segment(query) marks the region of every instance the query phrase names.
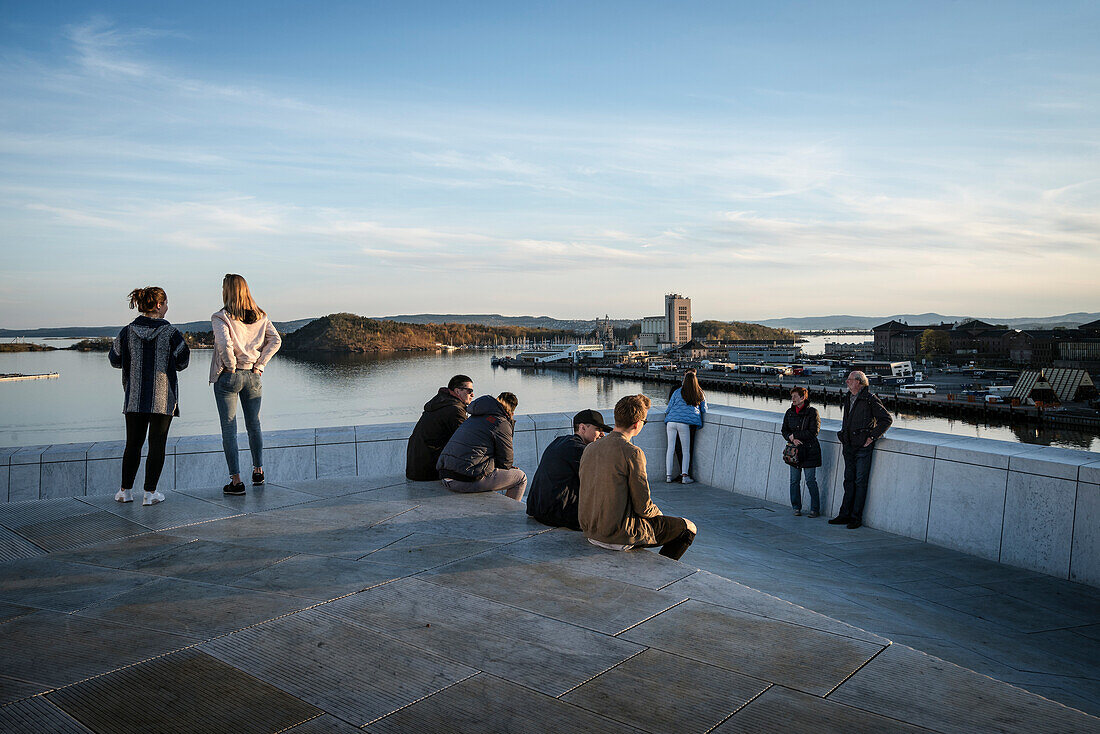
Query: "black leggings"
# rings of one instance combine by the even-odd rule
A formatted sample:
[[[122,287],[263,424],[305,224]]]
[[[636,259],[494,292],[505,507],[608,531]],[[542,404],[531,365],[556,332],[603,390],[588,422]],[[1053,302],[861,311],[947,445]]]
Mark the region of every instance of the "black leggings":
[[[141,452],[148,431],[149,449],[146,463],[144,489],[149,492],[155,491],[164,465],[166,444],[172,416],[147,413],[125,413],[126,429],[126,444],[123,458],[121,487],[125,490],[132,489],[141,459]]]

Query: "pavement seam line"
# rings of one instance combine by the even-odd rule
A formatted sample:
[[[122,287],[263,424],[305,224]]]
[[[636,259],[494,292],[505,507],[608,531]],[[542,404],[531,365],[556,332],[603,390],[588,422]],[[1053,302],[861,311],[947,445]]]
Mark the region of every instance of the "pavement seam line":
[[[825,694],[822,698],[826,698],[837,690],[841,686],[853,677],[857,673],[879,656],[883,651],[890,647],[894,642],[884,646],[867,660],[846,676],[837,684]]]
[[[704,734],[708,734],[716,729],[746,707],[773,687],[776,685],[769,682],[769,685],[764,689],[739,706],[727,716],[705,731]]]

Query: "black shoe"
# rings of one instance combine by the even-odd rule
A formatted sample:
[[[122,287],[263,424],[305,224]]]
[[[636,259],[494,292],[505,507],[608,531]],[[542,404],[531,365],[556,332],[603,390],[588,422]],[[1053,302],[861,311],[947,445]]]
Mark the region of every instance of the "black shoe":
[[[816,511],[812,511],[806,516],[809,518],[815,518],[819,516],[819,513]]]
[[[252,482],[253,486],[261,486],[265,484],[265,479],[263,471],[254,469],[252,476]]]
[[[860,519],[853,519],[845,526],[849,529],[856,529],[862,526],[862,523]]]
[[[223,494],[237,496],[241,496],[246,494],[245,486],[243,482],[235,483],[231,482],[223,487]]]
[[[794,509],[794,513],[793,511],[794,516],[798,517],[802,515],[801,509]]]
[[[840,525],[841,524],[846,524],[850,522],[851,518],[844,516],[838,515],[838,516],[828,521],[828,524]]]

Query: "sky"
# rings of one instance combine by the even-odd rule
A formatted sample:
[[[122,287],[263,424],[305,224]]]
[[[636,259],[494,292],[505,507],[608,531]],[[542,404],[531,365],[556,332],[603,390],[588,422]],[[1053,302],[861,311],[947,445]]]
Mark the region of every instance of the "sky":
[[[134,286],[161,285],[169,294],[171,320],[201,320],[220,307],[220,282],[227,271],[245,274],[260,305],[278,321],[345,311],[371,316],[428,312],[630,318],[662,313],[665,292],[691,296],[694,319],[744,320],[834,314],[940,313],[1013,318],[1100,310],[1100,4],[1094,2],[466,2],[0,2],[0,328],[118,324],[130,319],[124,297]]]

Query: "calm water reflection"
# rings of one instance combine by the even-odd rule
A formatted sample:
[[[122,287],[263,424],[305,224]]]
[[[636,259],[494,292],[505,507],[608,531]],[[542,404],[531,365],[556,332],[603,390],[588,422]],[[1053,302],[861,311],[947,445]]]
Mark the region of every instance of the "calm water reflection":
[[[309,359],[280,353],[264,372],[263,426],[270,430],[416,420],[424,403],[456,372],[472,376],[477,394],[515,392],[520,398],[519,413],[574,412],[588,406],[608,411],[621,396],[641,392],[650,396],[658,407],[664,406],[669,386],[551,371],[532,373],[490,367],[488,352],[457,352],[440,354],[350,355]],[[0,445],[7,446],[123,439],[121,411],[122,397],[120,371],[110,368],[104,353],[59,352],[0,354],[0,372],[60,372],[60,379],[0,383]],[[894,425],[955,434],[1100,451],[1100,437],[1073,431],[1040,431],[1030,428],[974,424],[959,420],[899,414]],[[173,422],[172,436],[218,433],[217,415],[208,378],[210,351],[195,350],[191,367],[179,375],[181,416]],[[708,390],[709,402],[778,412],[786,408],[785,401]],[[839,418],[839,407],[825,406],[824,417]]]

